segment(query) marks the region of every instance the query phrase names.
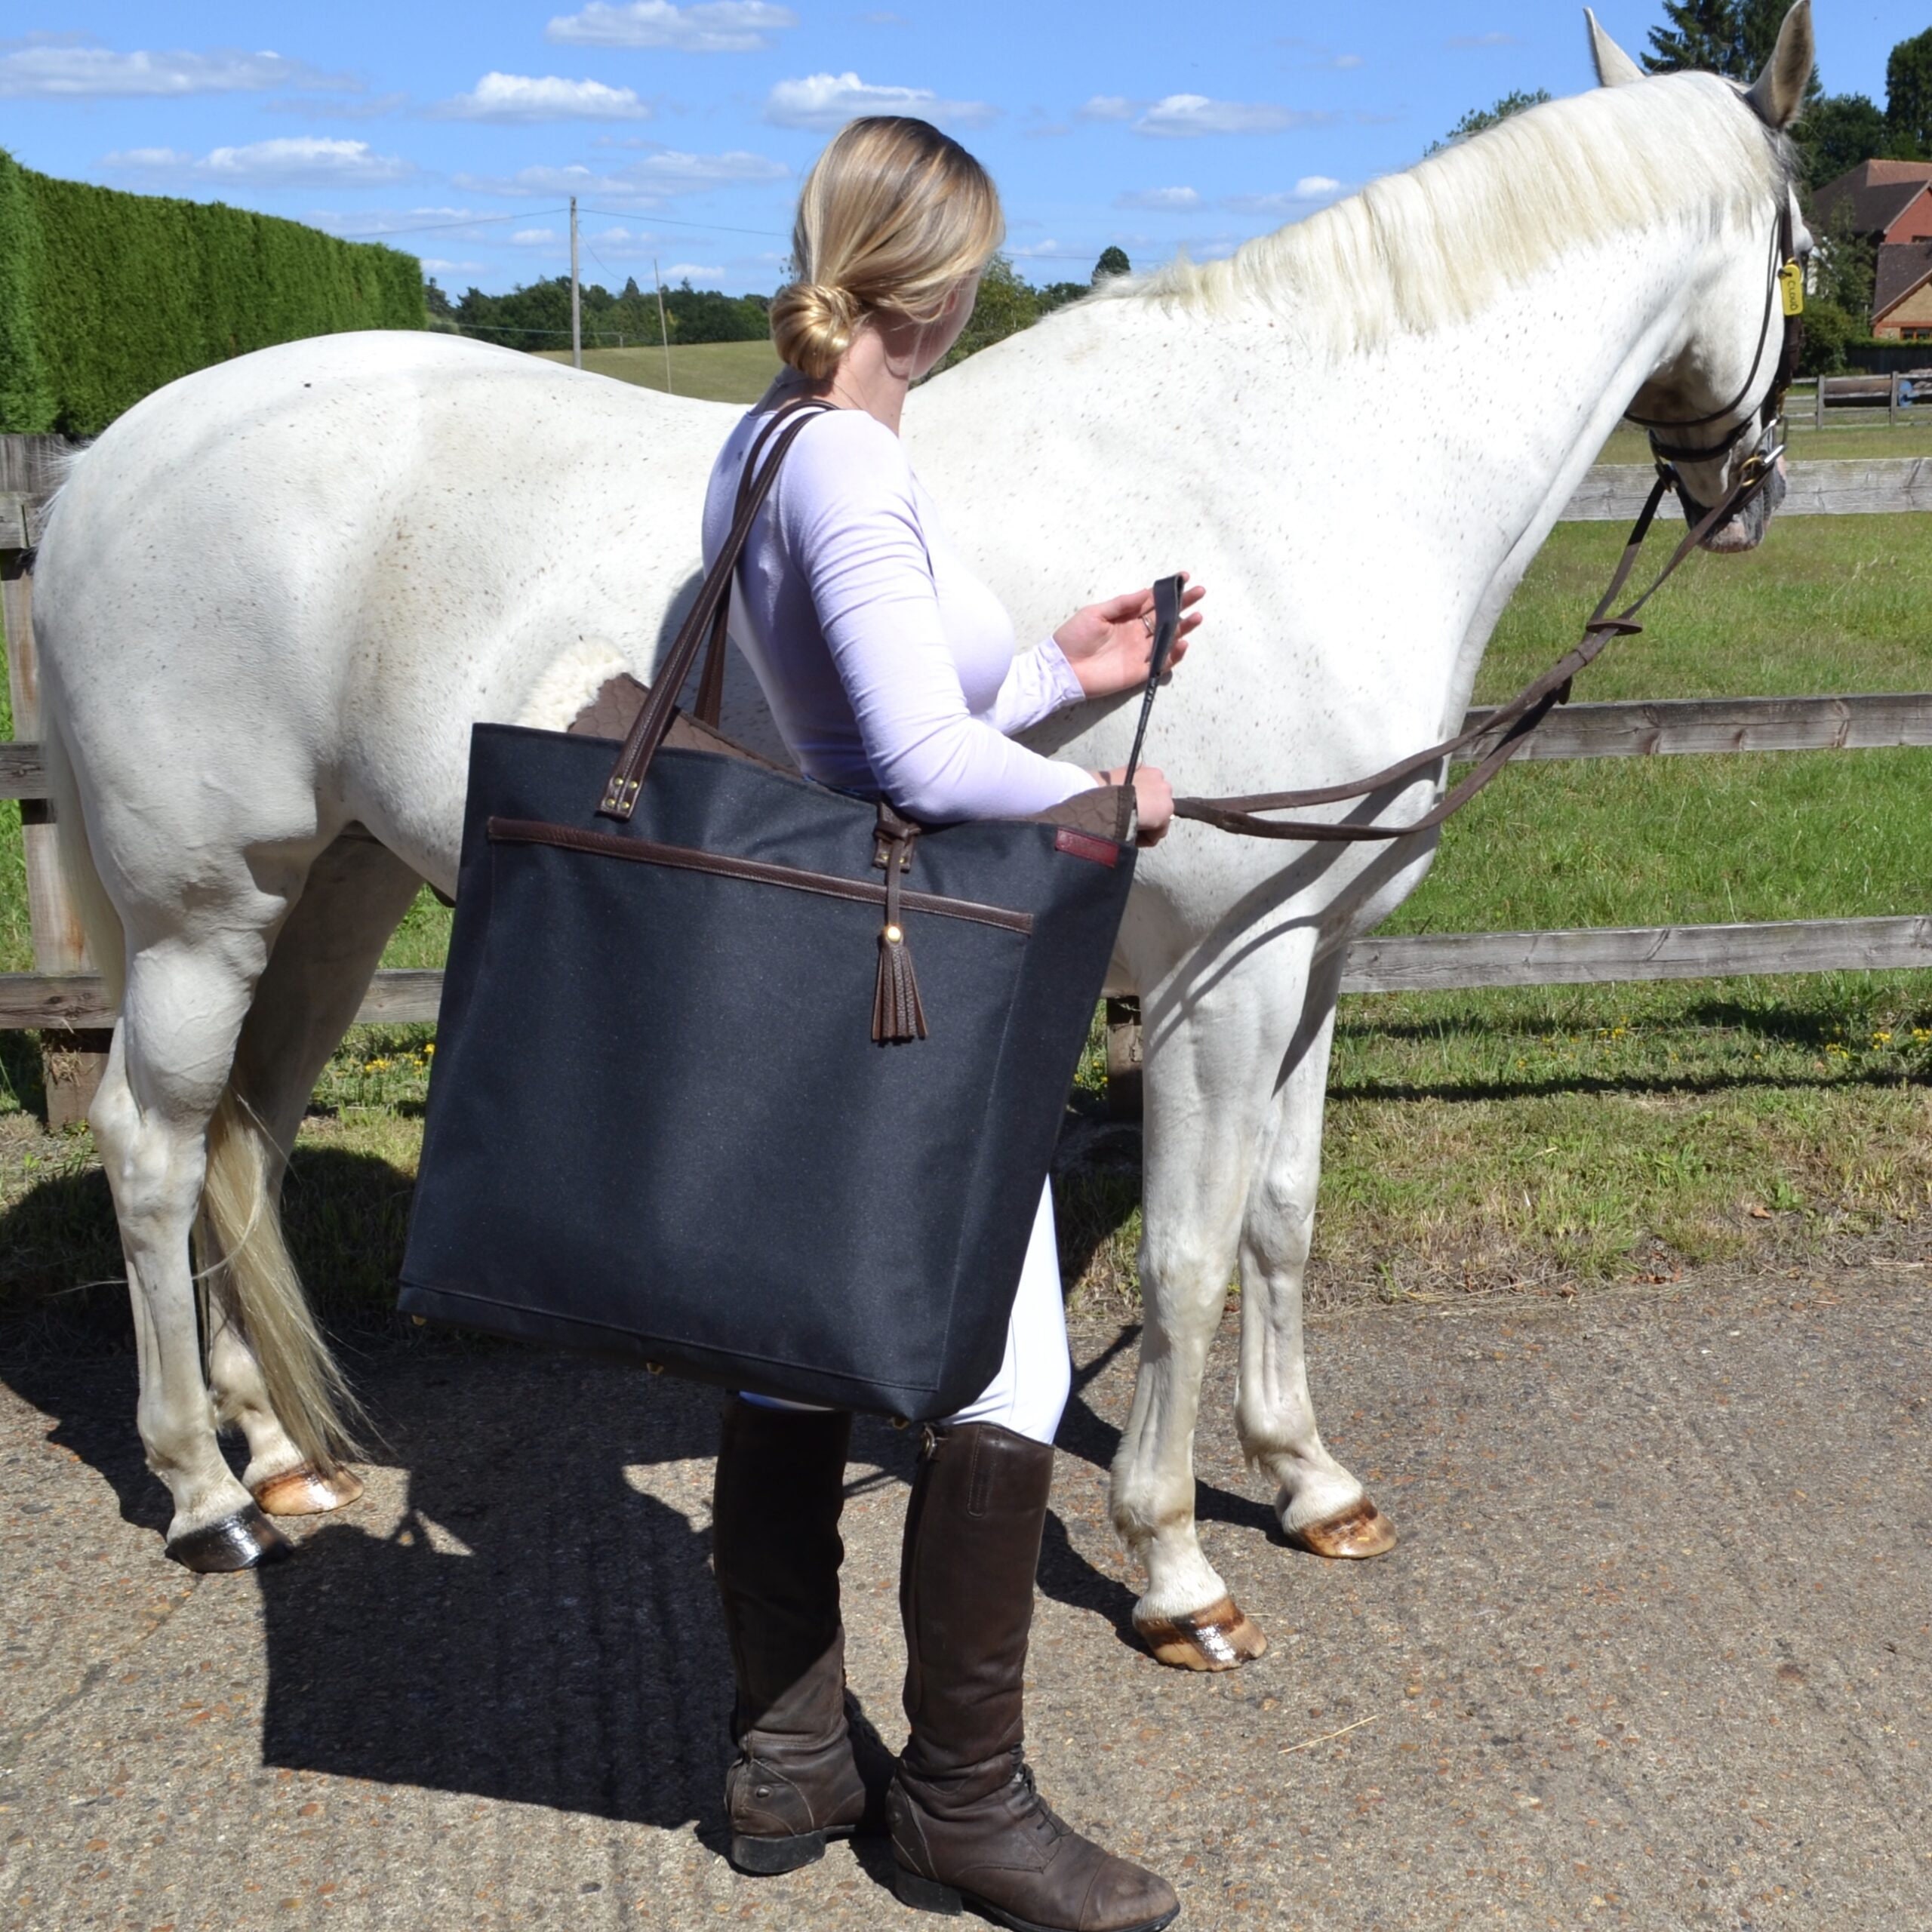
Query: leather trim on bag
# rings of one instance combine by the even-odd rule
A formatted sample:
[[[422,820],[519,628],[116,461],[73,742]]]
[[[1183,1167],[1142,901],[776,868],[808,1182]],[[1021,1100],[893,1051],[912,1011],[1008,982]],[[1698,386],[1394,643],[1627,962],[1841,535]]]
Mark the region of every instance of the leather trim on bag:
[[[1111,868],[1117,866],[1122,848],[1112,838],[1084,832],[1072,827],[1062,826],[1055,832],[1054,850]]]
[[[780,886],[881,908],[887,903],[886,886],[765,862],[540,821],[492,817],[488,821],[488,835],[492,842],[547,845],[598,856],[681,869],[751,882]],[[987,924],[1024,935],[1031,933],[1034,921],[1029,914],[975,902],[903,889],[898,895],[902,909]]]

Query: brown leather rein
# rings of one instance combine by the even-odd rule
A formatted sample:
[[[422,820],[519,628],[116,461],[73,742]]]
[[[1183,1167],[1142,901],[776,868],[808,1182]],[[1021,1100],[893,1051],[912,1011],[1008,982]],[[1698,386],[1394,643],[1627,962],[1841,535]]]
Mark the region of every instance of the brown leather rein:
[[[1177,798],[1174,816],[1248,837],[1321,842],[1389,841],[1430,831],[1444,823],[1491,782],[1555,706],[1567,700],[1573,678],[1592,663],[1613,638],[1639,632],[1636,614],[1709,533],[1764,488],[1775,467],[1776,453],[1753,457],[1720,503],[1691,525],[1666,565],[1640,595],[1613,616],[1609,607],[1623,591],[1664,497],[1675,485],[1675,473],[1664,465],[1632,528],[1612,578],[1574,648],[1478,726],[1359,780],[1324,787],[1237,796]],[[1476,761],[1472,770],[1427,814],[1401,824],[1263,818],[1260,814],[1311,808],[1361,798],[1414,779],[1466,747],[1500,733],[1500,739]]]

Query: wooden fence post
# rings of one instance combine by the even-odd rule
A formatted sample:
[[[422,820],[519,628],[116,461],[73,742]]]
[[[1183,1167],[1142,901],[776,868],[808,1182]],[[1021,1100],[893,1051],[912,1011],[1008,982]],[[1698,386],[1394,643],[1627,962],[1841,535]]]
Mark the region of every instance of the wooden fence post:
[[[1899,423],[1900,405],[1900,373],[1895,368],[1890,372],[1887,396],[1888,426],[1897,427]]]
[[[1814,394],[1814,428],[1820,432],[1825,428],[1826,379],[1822,374],[1817,378]]]
[[[38,669],[32,627],[32,544],[38,537],[34,503],[54,487],[63,441],[54,437],[0,435],[0,504],[14,528],[0,522],[0,620],[4,620],[9,688],[15,739],[38,741],[42,728]],[[42,974],[88,973],[94,971],[78,915],[60,874],[51,801],[23,798],[20,805],[29,920],[35,968]],[[42,1031],[43,1069],[48,1128],[55,1131],[83,1121],[104,1066],[111,1034],[93,1029]]]

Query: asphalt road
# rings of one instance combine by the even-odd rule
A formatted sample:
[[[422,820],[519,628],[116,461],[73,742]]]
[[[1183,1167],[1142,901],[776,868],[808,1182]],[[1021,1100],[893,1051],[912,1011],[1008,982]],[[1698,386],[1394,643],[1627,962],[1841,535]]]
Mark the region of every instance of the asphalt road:
[[[1927,1472],[1927,1269],[1907,1265],[1852,1276],[1697,1279],[1647,1299],[1383,1312],[1312,1324],[1312,1367],[1327,1436],[1397,1521],[1403,1543],[1376,1563],[1331,1565],[1285,1549],[1232,1439],[1232,1330],[1217,1346],[1200,1446],[1201,1509],[1211,1552],[1275,1647],[1238,1675],[1196,1678],[1160,1669],[1123,1638],[1132,1592],[1105,1516],[1105,1469],[1131,1386],[1132,1335],[1082,1333],[1083,1383],[1066,1423],[1031,1672],[1032,1751],[1044,1789],[1069,1817],[1174,1881],[1189,1927],[1932,1927],[1932,1497]],[[712,1398],[665,1381],[510,1350],[382,1342],[358,1365],[390,1441],[355,1509],[308,1528],[300,1558],[255,1576],[194,1580],[162,1560],[162,1496],[139,1461],[129,1358],[63,1359],[39,1343],[0,1358],[0,1926],[189,1932],[337,1927],[911,1927],[870,1849],[775,1881],[738,1878],[718,1855],[728,1669],[706,1569]],[[853,1678],[869,1709],[897,1735],[894,1564],[910,1440],[862,1424],[847,1524]]]

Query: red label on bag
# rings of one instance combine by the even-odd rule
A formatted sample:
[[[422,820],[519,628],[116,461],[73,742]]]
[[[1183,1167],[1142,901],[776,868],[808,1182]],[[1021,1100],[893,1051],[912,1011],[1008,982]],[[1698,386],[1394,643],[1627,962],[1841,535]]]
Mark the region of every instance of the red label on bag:
[[[1056,831],[1055,850],[1112,868],[1116,866],[1121,848],[1111,840],[1068,827],[1063,827]]]

